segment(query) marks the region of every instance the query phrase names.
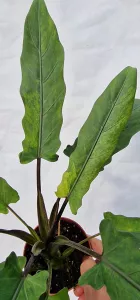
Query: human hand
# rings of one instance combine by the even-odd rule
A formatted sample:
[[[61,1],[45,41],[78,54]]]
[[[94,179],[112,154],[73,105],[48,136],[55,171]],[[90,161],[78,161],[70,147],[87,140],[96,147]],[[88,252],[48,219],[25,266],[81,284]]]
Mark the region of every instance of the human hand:
[[[99,290],[95,290],[90,286],[86,285],[82,287],[81,286],[77,286],[74,290],[74,292],[75,296],[79,297],[78,300],[110,300],[110,298],[107,293],[106,288],[107,287],[104,287]],[[81,275],[83,274],[87,271],[94,266],[95,266],[96,262],[90,257],[86,257],[81,266]],[[102,254],[103,249],[102,246],[102,242],[99,240],[95,238],[90,240],[91,248],[96,252],[100,254]]]

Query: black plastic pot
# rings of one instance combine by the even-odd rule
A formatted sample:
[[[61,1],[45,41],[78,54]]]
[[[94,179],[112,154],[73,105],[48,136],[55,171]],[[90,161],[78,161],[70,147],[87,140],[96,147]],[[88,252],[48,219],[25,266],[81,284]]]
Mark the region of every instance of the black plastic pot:
[[[52,276],[51,291],[50,289],[51,294],[54,294],[58,292],[66,286],[69,290],[74,287],[77,283],[80,276],[80,266],[82,262],[85,255],[81,252],[77,250],[74,250],[72,254],[67,258],[66,258],[64,262],[64,266],[62,268],[55,270],[53,268]],[[86,234],[79,224],[72,220],[67,218],[61,218],[60,225],[60,229],[61,235],[65,236],[71,240],[77,242],[77,243],[85,239],[87,236]],[[31,275],[33,275],[39,270],[47,270],[47,266],[42,257],[43,256],[39,256],[35,258],[35,263],[31,272]],[[27,263],[31,255],[31,251],[32,247],[28,244],[25,245],[25,246],[23,255],[27,257]],[[90,246],[89,242],[85,242],[84,246],[90,248]],[[64,246],[61,248],[62,252],[68,247]],[[39,229],[38,227],[34,230],[39,234]]]

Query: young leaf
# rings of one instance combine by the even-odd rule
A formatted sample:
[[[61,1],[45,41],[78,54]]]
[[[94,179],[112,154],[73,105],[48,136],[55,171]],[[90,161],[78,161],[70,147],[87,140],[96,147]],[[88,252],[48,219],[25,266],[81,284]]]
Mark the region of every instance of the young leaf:
[[[106,285],[108,294],[112,300],[117,300],[115,299],[124,300],[140,300],[140,237],[140,233],[138,233],[137,238],[130,232],[118,232],[113,226],[112,221],[107,219],[102,221],[100,226],[100,230],[102,238],[103,246],[103,255],[101,259],[102,261],[79,278],[79,284],[82,285],[89,284],[94,288],[98,290],[104,285]]]
[[[26,257],[24,256],[19,256],[18,258],[17,256],[18,264],[21,270],[23,269],[26,263]],[[4,268],[5,264],[5,260],[4,262],[0,263],[0,271]]]
[[[34,256],[37,256],[41,254],[42,250],[46,249],[45,248],[45,244],[41,241],[37,241],[33,246],[32,248],[32,252]]]
[[[61,290],[55,295],[49,296],[48,300],[70,300],[68,293],[68,289],[66,288],[65,288]]]
[[[60,42],[56,28],[47,10],[44,0],[34,0],[26,19],[25,23],[24,34],[23,49],[21,59],[22,76],[21,95],[25,108],[25,115],[23,119],[23,126],[25,134],[25,138],[23,142],[23,152],[20,153],[20,163],[28,163],[37,158],[43,158],[49,161],[55,161],[59,158],[56,154],[60,146],[60,141],[59,136],[62,123],[62,107],[65,95],[65,85],[63,77],[64,53],[63,48]]]
[[[31,245],[34,245],[36,243],[36,239],[31,235],[30,234],[25,232],[26,231],[18,230],[10,230],[0,229],[0,233],[1,233],[13,236],[19,238],[24,241]]]
[[[104,212],[104,218],[107,219],[108,219],[112,221],[113,225],[117,230],[122,231],[132,232],[136,232],[140,233],[140,218],[134,217],[127,217],[120,215],[115,215],[110,212],[106,212],[105,214]]]
[[[48,276],[48,272],[46,271],[42,271],[33,276],[30,275],[29,274],[25,280],[21,267],[19,266],[18,259],[14,252],[12,252],[8,258],[6,260],[4,267],[0,272],[0,295],[2,300],[27,300],[25,299],[32,300],[38,300],[42,293],[43,294],[46,290],[46,281]]]
[[[49,222],[50,227],[51,229],[54,224],[55,223],[59,208],[59,206],[60,198],[58,198],[55,203],[52,209],[49,221]]]
[[[48,233],[49,226],[47,214],[44,201],[43,197],[41,193],[38,193],[37,200],[37,209],[38,217],[39,229],[40,235],[42,239],[42,241],[46,241],[46,240]]]
[[[82,203],[82,198],[88,190],[92,181],[94,180],[106,162],[111,156],[115,149],[120,135],[127,123],[132,111],[136,88],[136,69],[128,67],[116,76],[96,102],[87,120],[80,131],[78,138],[77,147],[70,157],[69,166],[63,176],[62,181],[57,190],[57,196],[61,198],[68,197],[71,209],[74,214],[76,214],[78,209]]]
[[[19,196],[17,192],[2,178],[0,176],[0,213],[7,214],[8,212],[8,205],[11,203],[15,203],[19,200]]]
[[[140,99],[135,99],[133,108],[131,116],[126,126],[122,132],[121,132],[117,145],[113,154],[113,155],[122,150],[129,145],[131,139],[136,133],[140,131]],[[64,154],[69,157],[73,152],[75,149],[76,148],[78,139],[76,139],[73,145],[68,145],[64,151]],[[105,165],[109,164],[111,162],[112,158],[112,156],[106,163]]]

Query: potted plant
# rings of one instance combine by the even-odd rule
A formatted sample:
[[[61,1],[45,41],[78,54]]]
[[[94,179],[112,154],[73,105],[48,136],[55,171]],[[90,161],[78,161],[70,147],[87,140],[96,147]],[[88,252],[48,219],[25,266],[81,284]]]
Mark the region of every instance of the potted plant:
[[[23,127],[25,134],[25,138],[23,142],[23,150],[19,156],[21,164],[27,164],[36,159],[37,165],[37,202],[38,226],[34,229],[30,226],[11,208],[10,204],[19,201],[19,195],[4,179],[0,177],[0,213],[6,214],[10,211],[24,224],[28,232],[16,229],[10,230],[0,229],[0,233],[8,234],[21,239],[26,243],[23,257],[18,257],[13,251],[5,261],[0,264],[0,300],[20,300],[24,299],[33,300],[44,299],[69,300],[68,290],[78,284],[83,285],[88,284],[98,290],[105,284],[109,295],[112,300],[140,299],[140,218],[128,217],[116,215],[109,212],[104,213],[104,217],[99,227],[99,233],[93,236],[101,235],[103,250],[102,256],[90,249],[89,244],[90,237],[87,237],[83,229],[76,222],[62,217],[66,206],[69,202],[72,213],[76,214],[82,203],[82,199],[90,187],[91,183],[111,160],[113,155],[127,146],[133,135],[140,131],[140,100],[135,99],[137,73],[135,68],[127,67],[115,77],[94,104],[90,114],[79,133],[73,145],[68,145],[64,151],[69,158],[69,165],[56,192],[57,199],[52,209],[51,214],[48,218],[41,187],[41,159],[53,162],[58,160],[57,152],[60,146],[59,136],[62,124],[62,108],[66,90],[63,76],[64,58],[64,52],[55,25],[48,12],[44,0],[34,0],[26,19],[24,33],[23,49],[21,57],[22,79],[20,92],[25,108],[25,114],[23,120]],[[80,265],[85,254],[98,259],[98,264],[86,273],[80,277]]]

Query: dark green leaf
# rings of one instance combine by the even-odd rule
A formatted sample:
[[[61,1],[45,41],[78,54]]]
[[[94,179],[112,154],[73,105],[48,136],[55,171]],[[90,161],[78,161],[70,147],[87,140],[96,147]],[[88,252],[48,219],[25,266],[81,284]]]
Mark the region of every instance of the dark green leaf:
[[[117,230],[131,232],[136,232],[140,233],[140,218],[134,217],[127,217],[120,215],[115,215],[110,212],[106,212],[105,214],[104,212],[104,218],[107,219],[111,220],[113,224],[113,225]]]
[[[58,198],[55,203],[52,209],[49,221],[50,228],[53,226],[56,220],[56,218],[58,213],[59,207],[60,198]]]
[[[18,258],[16,256],[14,252],[12,252],[8,258],[6,260],[4,267],[0,272],[0,296],[2,300],[38,300],[41,294],[43,294],[46,290],[46,281],[48,277],[48,272],[46,271],[42,271],[33,276],[29,275],[28,275],[26,279],[24,278],[22,270],[18,262]]]
[[[23,152],[20,153],[20,163],[28,163],[37,158],[43,158],[49,161],[56,161],[58,158],[57,152],[60,146],[60,141],[59,136],[62,123],[62,107],[65,95],[65,85],[63,77],[64,53],[63,48],[60,42],[56,28],[47,10],[44,0],[34,0],[26,19],[25,23],[24,34],[23,49],[21,59],[22,77],[21,94],[25,108],[25,115],[23,119],[23,126],[25,134],[25,138],[23,142]]]
[[[73,145],[68,145],[64,151],[64,153],[66,156],[71,157],[69,156],[73,153],[76,148],[78,140],[78,139],[77,137]]]
[[[79,283],[81,285],[89,284],[94,288],[98,290],[105,284],[109,295],[112,300],[120,299],[119,300],[140,300],[140,233],[122,232],[118,231],[114,228],[111,220],[106,219],[101,222],[100,229],[103,245],[103,255],[100,263],[81,276]],[[137,234],[137,237],[134,235]]]
[[[38,300],[42,293],[44,293],[46,290],[47,286],[46,284],[48,276],[48,272],[46,271],[42,271],[37,273],[33,276],[29,275],[28,276],[24,283],[24,287],[21,290],[18,298],[16,299],[19,300]]]
[[[64,173],[61,184],[59,185],[56,193],[59,198],[68,197],[71,209],[74,214],[76,214],[78,209],[82,204],[82,199],[84,195],[88,190],[92,181],[94,180],[106,162],[111,156],[115,149],[120,135],[122,131],[125,127],[131,114],[133,106],[136,88],[136,69],[128,67],[117,76],[116,76],[96,102],[87,120],[79,133],[77,147],[70,157],[69,166],[66,172]]]
[[[34,229],[27,225],[27,227],[29,231],[36,241],[40,241],[40,238]]]
[[[49,296],[48,300],[70,300],[68,293],[68,289],[66,288],[65,288],[60,291],[55,295]]]
[[[15,203],[19,200],[19,196],[17,192],[2,178],[0,176],[0,213],[7,214],[8,212],[8,205],[11,203]]]
[[[26,257],[24,256],[19,256],[18,258],[17,256],[18,264],[21,270],[23,269],[26,263]],[[4,268],[5,264],[5,260],[4,262],[0,263],[0,271]]]
[[[46,240],[48,233],[49,226],[47,214],[44,201],[43,197],[41,193],[38,193],[37,200],[37,210],[38,216],[39,230],[41,237],[43,241],[47,241]]]
[[[36,240],[33,236],[28,233],[24,232],[26,231],[18,230],[10,230],[0,229],[0,233],[1,233],[13,236],[19,238],[24,241],[31,245],[34,245],[36,241]]]

